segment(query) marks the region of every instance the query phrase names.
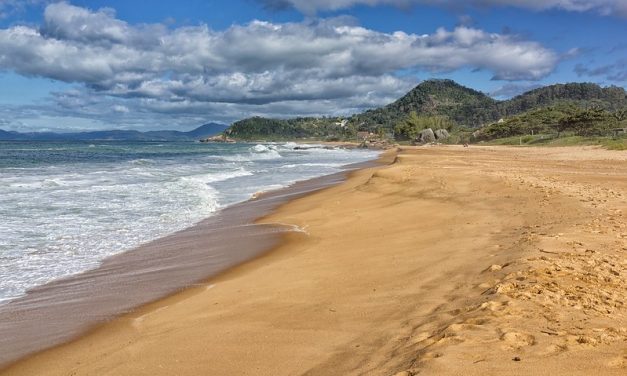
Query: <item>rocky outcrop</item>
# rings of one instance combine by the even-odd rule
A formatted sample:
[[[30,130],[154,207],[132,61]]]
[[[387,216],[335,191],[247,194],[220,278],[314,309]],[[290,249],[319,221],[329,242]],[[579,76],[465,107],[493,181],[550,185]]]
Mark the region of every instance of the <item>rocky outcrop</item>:
[[[421,144],[429,143],[437,141],[436,140],[435,134],[431,128],[427,128],[427,129],[422,130],[418,135],[415,140],[416,143],[423,143]]]
[[[416,144],[420,144],[433,143],[437,141],[442,141],[450,137],[449,132],[445,129],[438,129],[434,132],[432,128],[428,128],[421,131],[415,139],[414,141]]]
[[[450,136],[449,132],[445,129],[439,129],[434,132],[435,136],[435,138],[439,141],[449,138]]]
[[[387,150],[395,146],[396,146],[396,144],[392,144],[387,140],[367,140],[359,144],[358,148],[365,149]]]

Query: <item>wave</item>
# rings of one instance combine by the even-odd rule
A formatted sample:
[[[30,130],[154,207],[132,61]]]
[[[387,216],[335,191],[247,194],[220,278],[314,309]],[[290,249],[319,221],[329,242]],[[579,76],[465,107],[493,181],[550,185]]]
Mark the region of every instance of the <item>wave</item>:
[[[249,148],[247,153],[221,157],[224,161],[239,162],[251,162],[263,160],[269,160],[278,159],[282,158],[282,156],[274,145],[265,145],[259,144]]]
[[[157,145],[113,145],[109,154],[120,158],[123,162],[101,157],[100,147],[91,161],[74,163],[74,147],[68,147],[67,159],[23,168],[19,163],[1,169],[0,178],[0,231],[3,235],[0,239],[0,301],[12,299],[32,287],[97,266],[104,258],[193,225],[224,207],[251,198],[256,192],[276,189],[297,181],[338,171],[339,166],[372,158],[377,154],[327,149],[308,144],[306,150],[296,143],[214,146],[169,143],[167,152]],[[37,149],[44,161],[49,151]]]
[[[284,165],[279,168],[283,169],[291,169],[303,167],[339,167],[343,164],[339,163],[302,163],[298,164],[290,164]]]
[[[244,168],[239,168],[239,169],[232,171],[217,172],[187,176],[181,177],[179,181],[191,181],[206,184],[224,181],[238,177],[249,176],[254,174]]]
[[[145,158],[142,158],[138,159],[130,161],[130,164],[142,166],[145,165],[154,165],[156,162],[154,160]]]

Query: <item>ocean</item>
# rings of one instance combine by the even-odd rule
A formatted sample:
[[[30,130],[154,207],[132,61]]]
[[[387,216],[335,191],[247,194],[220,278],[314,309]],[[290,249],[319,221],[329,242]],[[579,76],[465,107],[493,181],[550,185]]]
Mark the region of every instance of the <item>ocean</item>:
[[[27,290],[54,280],[95,268],[107,257],[127,251],[147,242],[189,227],[230,205],[250,199],[255,193],[285,187],[295,182],[342,171],[342,166],[374,159],[379,153],[365,150],[328,149],[320,145],[298,145],[294,143],[254,144],[208,144],[183,142],[0,142],[0,305],[23,295]]]

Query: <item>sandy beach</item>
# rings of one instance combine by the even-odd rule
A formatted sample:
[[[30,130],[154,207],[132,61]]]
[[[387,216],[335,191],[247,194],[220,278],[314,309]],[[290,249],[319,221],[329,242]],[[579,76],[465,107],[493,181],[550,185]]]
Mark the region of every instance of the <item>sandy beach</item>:
[[[257,222],[264,225],[294,225],[303,231],[283,233],[281,243],[268,253],[191,288],[149,304],[102,325],[71,342],[33,355],[3,370],[2,375],[504,375],[624,375],[627,371],[627,153],[590,148],[439,147],[406,148],[385,154],[392,164],[355,171],[341,184],[292,200]]]

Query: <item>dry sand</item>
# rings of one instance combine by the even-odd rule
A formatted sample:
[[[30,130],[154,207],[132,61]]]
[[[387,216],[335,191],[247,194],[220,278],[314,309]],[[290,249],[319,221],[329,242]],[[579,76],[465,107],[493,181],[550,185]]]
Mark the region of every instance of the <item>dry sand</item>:
[[[464,147],[428,147],[402,150],[392,166],[356,171],[345,183],[291,202],[259,222],[297,225],[305,232],[288,234],[283,245],[263,257],[236,268],[197,287],[156,302],[110,322],[75,341],[28,358],[3,373],[13,375],[393,375],[591,374],[624,375],[627,371],[627,261],[627,153],[585,148],[516,148]]]

